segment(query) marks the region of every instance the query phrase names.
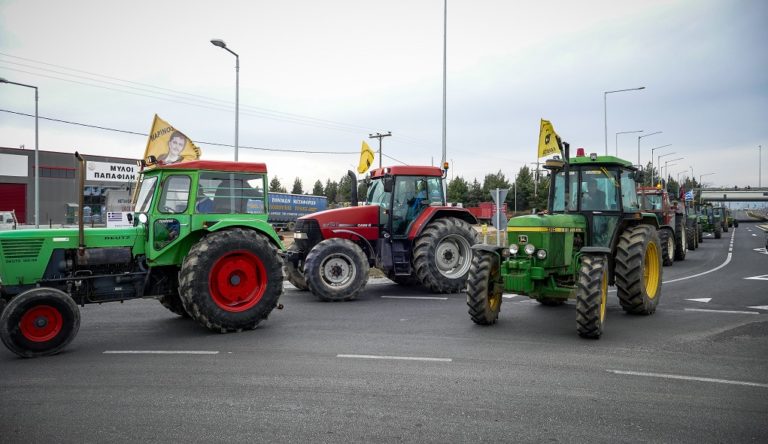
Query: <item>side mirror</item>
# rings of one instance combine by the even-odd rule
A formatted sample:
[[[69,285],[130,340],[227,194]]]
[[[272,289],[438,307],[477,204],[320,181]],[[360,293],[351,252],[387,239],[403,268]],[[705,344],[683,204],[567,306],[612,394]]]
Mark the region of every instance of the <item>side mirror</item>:
[[[133,215],[132,213],[128,213],[126,216],[127,219],[129,223],[132,223],[133,221]]]
[[[385,175],[382,180],[383,180],[383,184],[384,190],[385,192],[390,193],[393,191],[394,187],[394,177],[390,175]]]

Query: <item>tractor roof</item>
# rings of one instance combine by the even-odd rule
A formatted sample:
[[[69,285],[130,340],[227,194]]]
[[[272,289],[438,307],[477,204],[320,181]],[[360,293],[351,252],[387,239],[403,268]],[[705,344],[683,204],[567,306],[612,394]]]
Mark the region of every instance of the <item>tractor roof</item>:
[[[623,159],[613,156],[608,155],[606,156],[595,156],[594,161],[589,154],[584,156],[577,156],[571,157],[569,161],[571,165],[591,165],[612,166],[616,165],[622,167],[633,169],[636,169],[632,163]]]
[[[265,163],[257,163],[222,161],[195,160],[166,165],[157,165],[151,169],[165,170],[169,169],[174,170],[209,170],[233,172],[267,173],[267,168]]]
[[[388,173],[389,174],[399,176],[399,175],[408,176],[429,176],[442,177],[443,171],[439,167],[427,166],[393,166],[389,167],[385,167],[372,170],[371,175],[372,178],[381,177]]]

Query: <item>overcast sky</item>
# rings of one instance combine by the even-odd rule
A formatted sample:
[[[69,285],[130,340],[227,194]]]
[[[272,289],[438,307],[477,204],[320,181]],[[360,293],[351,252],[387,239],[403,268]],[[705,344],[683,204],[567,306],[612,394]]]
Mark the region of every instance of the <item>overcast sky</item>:
[[[317,179],[338,179],[357,164],[361,142],[370,132],[393,132],[383,140],[384,164],[440,164],[442,145],[443,0],[207,1],[0,0],[0,77],[40,87],[39,116],[146,134],[155,113],[192,138],[202,149],[204,159],[232,160],[234,149],[206,143],[234,144],[235,56],[210,44],[211,38],[222,38],[240,57],[240,160],[264,162],[289,190],[295,177],[301,177],[307,191]],[[717,186],[758,185],[758,146],[763,145],[763,186],[768,183],[768,0],[525,1],[448,0],[447,157],[452,163],[451,175],[471,180],[500,170],[511,179],[523,164],[535,162],[540,118],[549,119],[563,139],[590,152],[605,152],[604,92],[644,86],[646,90],[607,94],[608,151],[615,153],[617,132],[641,130],[645,133],[618,135],[618,155],[637,163],[638,135],[663,131],[641,139],[641,162],[649,162],[652,148],[669,144],[655,155],[675,152],[660,161],[684,157],[668,167],[673,176],[712,174],[703,181]],[[141,158],[147,137],[40,120],[40,149]],[[34,114],[34,92],[26,88],[0,84],[0,146],[34,148],[34,119],[7,112]],[[310,150],[318,153],[253,150]]]

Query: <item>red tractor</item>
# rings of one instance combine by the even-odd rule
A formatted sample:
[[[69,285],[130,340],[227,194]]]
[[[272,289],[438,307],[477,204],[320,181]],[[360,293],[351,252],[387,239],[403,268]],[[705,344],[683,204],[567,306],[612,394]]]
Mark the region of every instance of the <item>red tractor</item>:
[[[672,265],[674,261],[680,261],[685,260],[688,247],[687,242],[689,241],[686,235],[686,224],[685,206],[676,201],[670,201],[668,192],[660,187],[638,187],[637,192],[641,199],[642,210],[656,215],[659,226],[658,230],[661,243],[663,264],[667,266]]]
[[[443,184],[445,171],[437,167],[423,166],[394,166],[373,170],[369,178],[367,205],[357,206],[356,188],[353,181],[352,206],[319,212],[298,218],[294,231],[294,245],[286,252],[285,271],[289,281],[301,290],[309,290],[322,301],[344,301],[354,299],[366,285],[370,266],[377,268],[393,281],[403,285],[420,284],[436,293],[452,293],[464,290],[472,258],[472,246],[477,242],[477,234],[472,225],[477,223],[475,217],[464,208],[446,206]]]

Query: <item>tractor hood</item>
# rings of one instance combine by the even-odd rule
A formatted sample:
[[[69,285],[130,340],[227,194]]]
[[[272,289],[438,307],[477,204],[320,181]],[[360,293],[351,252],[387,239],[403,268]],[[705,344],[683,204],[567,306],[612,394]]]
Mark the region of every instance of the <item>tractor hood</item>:
[[[317,221],[321,229],[329,228],[350,227],[356,227],[360,225],[365,225],[378,224],[379,214],[379,205],[364,205],[366,206],[348,207],[325,210],[300,217],[299,220],[313,220]]]
[[[577,232],[586,230],[586,219],[581,215],[575,214],[543,214],[519,216],[511,219],[508,224],[508,231],[517,231],[522,232],[526,231],[539,232]]]

